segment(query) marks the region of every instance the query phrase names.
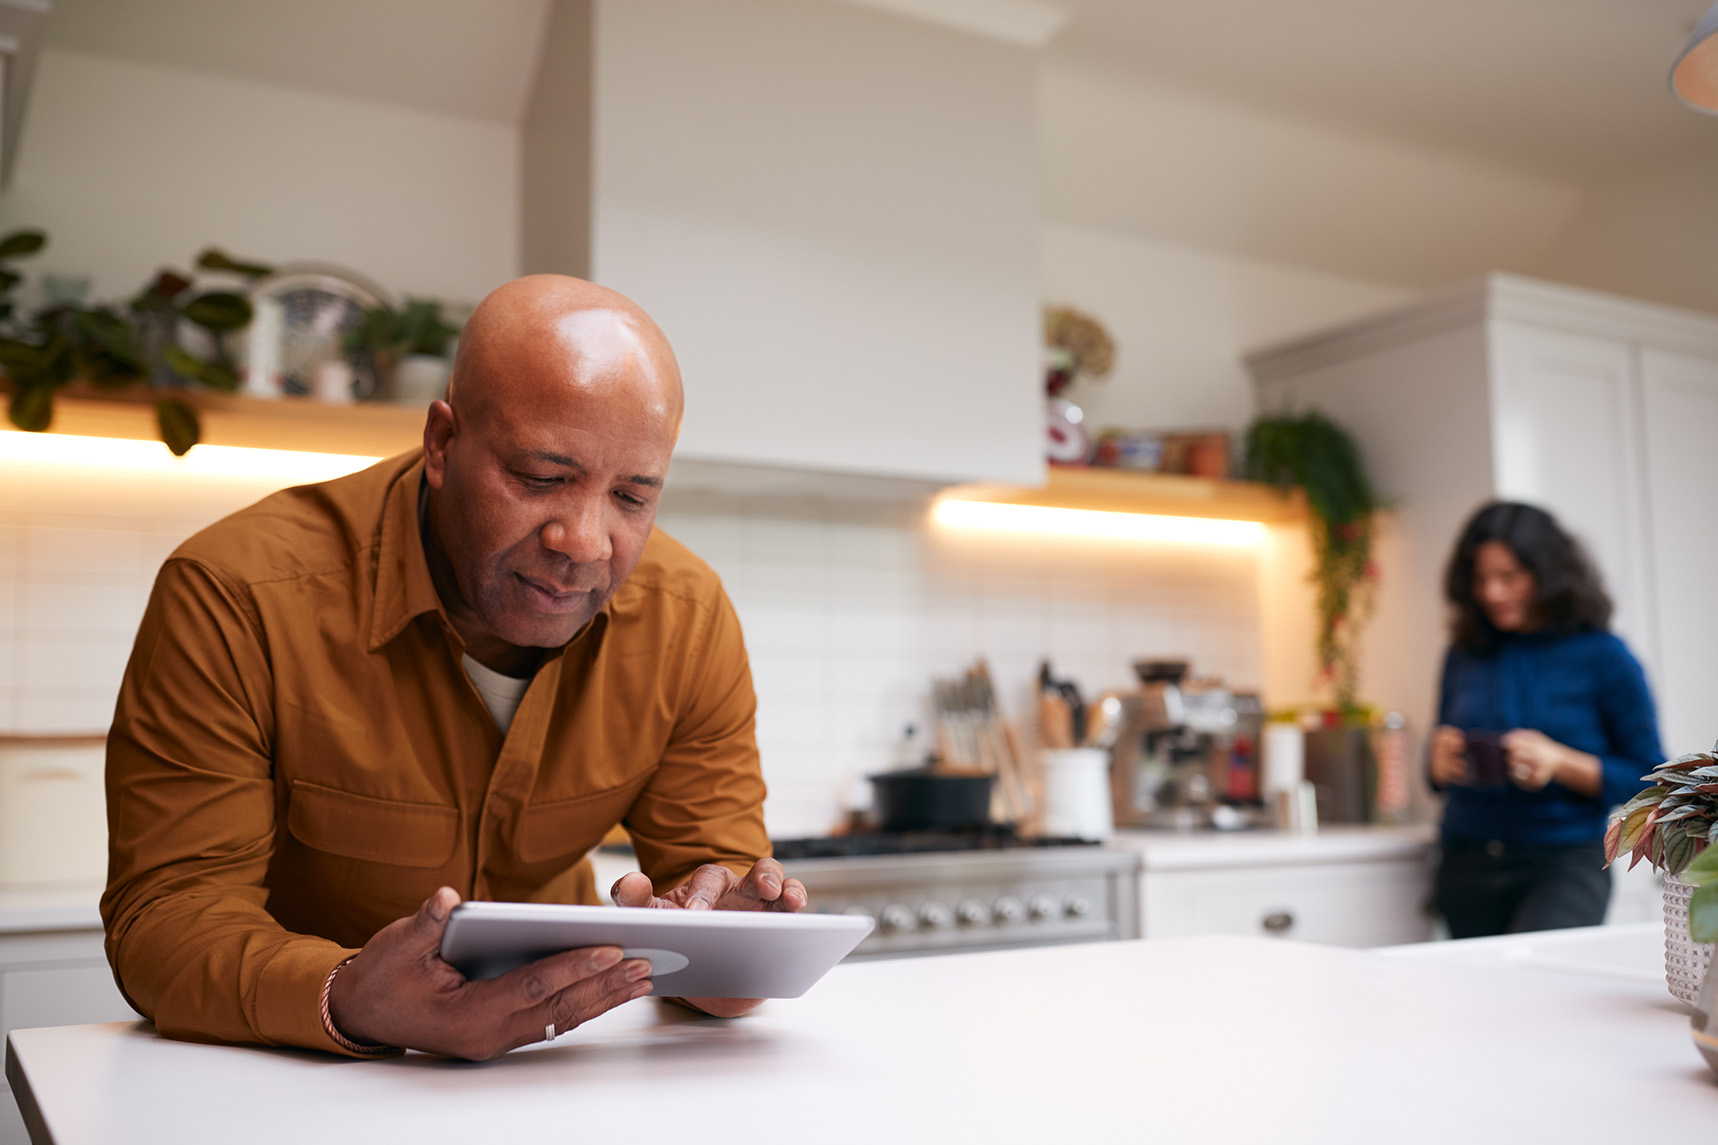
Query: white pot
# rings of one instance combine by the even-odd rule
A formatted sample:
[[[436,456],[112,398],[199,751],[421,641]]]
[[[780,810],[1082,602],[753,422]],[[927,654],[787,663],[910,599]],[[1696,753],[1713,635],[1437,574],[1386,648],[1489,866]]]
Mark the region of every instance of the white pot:
[[[1701,944],[1694,942],[1689,933],[1689,903],[1696,887],[1676,877],[1666,874],[1663,895],[1666,936],[1666,974],[1669,991],[1679,1000],[1689,1005],[1694,1005],[1714,955],[1714,943]]]

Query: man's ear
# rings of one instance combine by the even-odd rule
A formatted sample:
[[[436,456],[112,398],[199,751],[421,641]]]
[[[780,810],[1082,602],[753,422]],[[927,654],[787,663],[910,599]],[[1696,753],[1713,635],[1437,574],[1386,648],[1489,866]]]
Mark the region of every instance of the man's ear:
[[[440,491],[445,477],[447,450],[456,430],[456,416],[449,402],[438,400],[431,403],[427,415],[423,435],[423,443],[425,463],[425,478],[432,490]]]

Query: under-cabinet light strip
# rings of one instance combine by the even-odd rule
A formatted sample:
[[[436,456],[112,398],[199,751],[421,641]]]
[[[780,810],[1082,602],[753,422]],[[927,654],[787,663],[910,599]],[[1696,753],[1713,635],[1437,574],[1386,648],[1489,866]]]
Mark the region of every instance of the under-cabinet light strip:
[[[954,528],[1016,533],[1235,547],[1257,546],[1265,537],[1265,524],[1251,521],[1073,509],[950,499],[937,502],[932,515],[938,525]]]
[[[162,442],[8,430],[0,432],[0,464],[16,464],[219,478],[266,479],[295,483],[314,482],[344,475],[376,463],[380,457],[197,444],[184,457],[175,457]]]

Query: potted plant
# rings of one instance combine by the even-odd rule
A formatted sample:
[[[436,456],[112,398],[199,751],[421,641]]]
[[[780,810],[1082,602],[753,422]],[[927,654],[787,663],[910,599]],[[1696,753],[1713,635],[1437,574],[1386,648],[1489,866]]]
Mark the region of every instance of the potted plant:
[[[1372,557],[1376,513],[1381,506],[1366,475],[1357,446],[1346,430],[1314,410],[1297,416],[1274,416],[1257,419],[1247,430],[1243,471],[1248,478],[1266,482],[1282,490],[1302,489],[1312,514],[1309,524],[1314,553],[1318,619],[1316,652],[1322,678],[1333,686],[1338,708],[1345,718],[1363,714],[1356,699],[1360,637],[1374,603],[1378,573]]]
[[[1718,749],[1713,751],[1687,754],[1663,763],[1646,777],[1653,784],[1613,813],[1604,842],[1607,864],[1625,853],[1631,854],[1630,869],[1643,859],[1664,874],[1664,909],[1666,924],[1666,970],[1669,989],[1682,1001],[1693,1004],[1718,942],[1718,849],[1711,845],[1718,842]]]
[[[444,320],[441,304],[435,300],[408,299],[403,310],[382,306],[365,310],[363,323],[348,335],[344,344],[345,352],[362,368],[368,369],[374,380],[376,393],[383,396],[415,399],[433,396],[422,393],[401,394],[396,384],[401,366],[413,358],[426,357],[443,364],[430,375],[445,383],[445,356],[450,341],[460,329]]]
[[[160,437],[174,454],[182,455],[198,442],[201,427],[196,410],[180,396],[189,389],[201,385],[227,394],[239,388],[228,337],[251,322],[251,304],[241,294],[220,290],[197,292],[191,276],[165,269],[125,305],[59,303],[20,318],[9,294],[23,277],[9,266],[0,265],[0,358],[11,392],[7,417],[20,429],[40,432],[50,427],[55,392],[77,379],[106,391],[146,385],[157,392],[155,407]],[[236,260],[212,247],[197,259],[198,268],[253,278],[269,272],[268,267]],[[0,263],[39,252],[47,242],[41,231],[17,231],[0,239]],[[180,334],[187,324],[202,335],[198,353],[187,348]]]

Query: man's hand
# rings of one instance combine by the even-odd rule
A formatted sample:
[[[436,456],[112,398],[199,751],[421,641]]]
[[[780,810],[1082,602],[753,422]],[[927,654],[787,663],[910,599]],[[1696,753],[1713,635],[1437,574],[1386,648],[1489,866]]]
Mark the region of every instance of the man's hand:
[[[693,910],[762,910],[796,912],[805,908],[809,898],[801,881],[786,877],[780,863],[773,859],[758,860],[743,879],[723,867],[711,864],[701,866],[683,883],[663,896],[655,896],[649,878],[639,872],[628,873],[615,883],[610,895],[617,906]],[[755,1008],[762,999],[687,998],[682,1000],[715,1017],[737,1017]]]
[[[1466,751],[1465,737],[1459,729],[1441,724],[1434,731],[1431,738],[1430,776],[1434,783],[1441,786],[1454,784],[1463,785],[1470,781],[1470,774]]]
[[[490,1060],[512,1049],[545,1039],[546,1026],[561,1034],[614,1007],[651,992],[648,961],[637,959],[622,962],[619,947],[593,947],[556,954],[492,979],[469,981],[438,955],[449,912],[460,900],[456,891],[443,886],[411,916],[391,923],[376,934],[336,976],[329,1000],[332,1023],[346,1038],[477,1060]]]

